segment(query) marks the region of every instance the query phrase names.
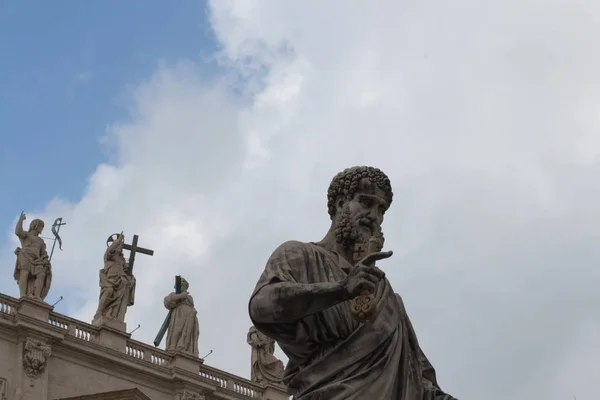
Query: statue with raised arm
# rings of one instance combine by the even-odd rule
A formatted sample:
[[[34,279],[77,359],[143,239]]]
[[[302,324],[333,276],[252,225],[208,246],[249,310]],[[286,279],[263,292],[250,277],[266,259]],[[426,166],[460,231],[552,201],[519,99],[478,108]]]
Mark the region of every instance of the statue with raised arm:
[[[44,240],[40,236],[44,228],[44,222],[40,219],[35,219],[31,221],[28,231],[23,230],[23,222],[27,216],[22,212],[17,222],[15,229],[15,234],[19,239],[21,246],[16,248],[15,255],[17,255],[14,273],[14,278],[18,284],[20,293],[20,297],[31,297],[43,301],[46,297],[49,291],[51,285],[52,277],[51,265]]]
[[[133,305],[135,293],[135,277],[128,273],[128,266],[123,253],[124,236],[122,232],[107,248],[104,255],[104,267],[100,270],[99,277],[100,292],[98,308],[91,324],[98,326],[111,321],[115,321],[124,323],[127,307]]]
[[[367,400],[450,400],[455,398],[440,389],[434,369],[422,350],[400,295],[396,294],[382,270],[373,263],[391,257],[392,252],[381,251],[383,236],[381,227],[385,214],[392,202],[393,193],[389,178],[378,168],[362,166],[347,169],[336,175],[329,186],[327,207],[331,222],[329,230],[321,241],[315,242],[288,241],[279,246],[270,257],[249,301],[249,315],[255,327],[267,336],[273,338],[289,359],[283,378],[284,383],[295,400]]]
[[[181,293],[173,292],[168,295],[164,298],[164,307],[171,311],[166,343],[166,351],[176,351],[185,352],[193,355],[198,356],[199,323],[192,296],[188,293],[189,283],[181,276]]]
[[[275,342],[272,338],[268,337],[258,330],[253,326],[251,326],[247,335],[247,343],[252,347],[251,356],[251,380],[260,384],[267,383],[281,385],[284,371],[284,367],[283,362],[278,359],[274,356]]]

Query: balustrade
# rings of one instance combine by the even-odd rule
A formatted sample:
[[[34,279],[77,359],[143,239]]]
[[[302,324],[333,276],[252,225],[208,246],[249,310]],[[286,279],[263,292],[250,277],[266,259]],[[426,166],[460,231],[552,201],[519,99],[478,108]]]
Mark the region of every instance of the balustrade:
[[[264,389],[259,385],[246,379],[242,378],[203,364],[198,358],[198,373],[200,378],[210,381],[220,390],[231,391],[243,398],[260,399]],[[172,355],[165,351],[132,339],[127,339],[124,352],[127,356],[148,362],[152,365],[163,370],[171,367]],[[89,342],[94,341],[94,337],[98,332],[98,327],[51,311],[48,318],[48,324],[64,331],[66,336]],[[13,317],[17,311],[18,300],[0,293],[0,317]]]

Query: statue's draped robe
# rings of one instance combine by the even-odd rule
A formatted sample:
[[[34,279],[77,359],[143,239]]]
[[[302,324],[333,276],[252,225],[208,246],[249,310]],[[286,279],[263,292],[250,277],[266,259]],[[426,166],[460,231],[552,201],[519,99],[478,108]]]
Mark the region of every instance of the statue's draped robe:
[[[33,279],[40,273],[45,272],[44,284],[41,290],[41,300],[45,299],[50,289],[52,278],[52,272],[49,266],[49,258],[44,240],[40,237],[29,232],[21,231],[18,235],[23,248],[17,247],[14,252],[17,257],[14,272],[14,278],[17,282],[20,277],[20,270],[27,270],[30,275],[27,292],[33,294]]]
[[[253,325],[250,330],[247,336],[247,343],[252,346],[251,361],[251,380],[260,383],[266,383],[281,384],[284,370],[283,363],[274,356],[274,340],[268,337],[258,330]]]
[[[116,320],[120,322],[124,322],[127,307],[133,305],[135,294],[135,280],[133,276],[129,278],[126,272],[126,263],[121,257],[119,253],[113,251],[110,247],[106,252],[104,257],[105,263],[104,268],[100,270],[99,276],[100,286],[100,296],[98,308],[93,320],[93,324],[99,322],[101,318],[105,320]]]
[[[197,356],[198,352],[199,324],[197,316],[197,312],[194,306],[193,299],[189,294],[183,299],[175,300],[175,293],[172,293],[164,298],[164,305],[167,309],[172,311],[166,341],[166,350],[171,351],[180,351],[190,353]]]
[[[376,289],[377,313],[373,320],[362,325],[354,320],[350,311],[350,302],[346,301],[294,322],[286,323],[253,323],[260,331],[276,340],[289,359],[284,376],[284,382],[296,400],[444,400],[453,398],[440,390],[436,380],[435,371],[420,348],[414,331],[399,295],[395,294],[387,279],[382,279]],[[261,296],[261,290],[264,286],[279,282],[302,284],[339,281],[345,278],[351,266],[344,258],[315,244],[291,241],[283,244],[271,256],[250,300],[250,304]],[[260,303],[276,306],[277,298]]]

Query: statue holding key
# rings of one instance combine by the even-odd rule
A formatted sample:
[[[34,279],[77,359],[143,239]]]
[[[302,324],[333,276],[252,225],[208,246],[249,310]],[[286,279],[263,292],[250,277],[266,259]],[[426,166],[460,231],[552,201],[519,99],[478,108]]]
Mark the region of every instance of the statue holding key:
[[[270,257],[249,301],[249,315],[255,327],[265,335],[274,339],[289,359],[282,381],[294,399],[360,400],[365,399],[390,400],[454,400],[455,398],[441,390],[437,382],[435,370],[421,349],[400,295],[395,293],[384,272],[376,266],[375,262],[392,257],[392,251],[381,251],[383,244],[382,221],[392,202],[393,194],[389,178],[378,168],[362,166],[347,169],[334,176],[328,190],[328,211],[331,221],[330,229],[321,241],[311,242],[288,241],[279,246]]]

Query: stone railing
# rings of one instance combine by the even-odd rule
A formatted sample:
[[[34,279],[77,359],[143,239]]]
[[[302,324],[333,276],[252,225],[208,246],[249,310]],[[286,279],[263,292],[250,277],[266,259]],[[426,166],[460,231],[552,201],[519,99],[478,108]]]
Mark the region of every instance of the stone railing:
[[[261,399],[263,395],[265,388],[251,381],[203,364],[201,360],[197,358],[198,366],[198,378],[217,387],[217,390],[226,393],[234,394],[236,398]],[[131,339],[127,339],[124,351],[125,355],[136,359],[145,361],[150,368],[157,368],[161,371],[169,370],[173,366],[174,356],[170,353],[150,345]],[[87,342],[93,342],[98,344],[97,339],[100,331],[98,327],[55,312],[49,311],[47,323],[65,332],[65,335]],[[11,318],[17,314],[19,301],[12,297],[0,294],[0,317]]]
[[[66,330],[68,335],[86,341],[92,341],[93,338],[97,331],[97,327],[75,319],[53,312],[51,312],[49,316],[48,323],[56,327]]]
[[[261,386],[243,378],[233,375],[221,370],[199,363],[199,377],[222,389],[230,391],[242,396],[255,399],[259,399],[263,391]],[[169,352],[132,339],[128,339],[126,347],[126,354],[131,357],[150,362],[158,367],[167,368],[171,367],[172,356]]]
[[[0,293],[0,316],[2,315],[11,316],[15,314],[16,312],[17,304],[17,300],[9,296]]]
[[[128,339],[126,347],[126,353],[128,356],[143,360],[160,367],[169,368],[171,361],[171,355],[163,350],[132,339]]]
[[[201,377],[215,383],[221,388],[235,392],[236,394],[251,398],[260,398],[263,391],[263,388],[259,385],[246,379],[242,378],[203,364],[201,363],[199,373]]]
[[[233,391],[237,394],[250,398],[260,398],[263,388],[251,381],[203,364],[199,364],[199,377],[209,381],[222,389]],[[128,339],[126,344],[125,353],[129,356],[141,360],[147,361],[157,367],[164,368],[169,368],[171,364],[172,355],[166,351],[132,339]],[[65,330],[69,335],[85,341],[92,341],[98,330],[97,327],[69,317],[57,313],[51,312],[49,318],[48,323],[54,326]],[[0,301],[0,305],[5,304],[12,309],[16,311],[16,303],[4,302]]]

